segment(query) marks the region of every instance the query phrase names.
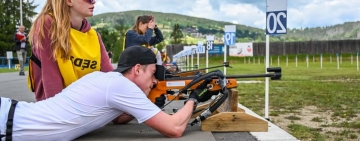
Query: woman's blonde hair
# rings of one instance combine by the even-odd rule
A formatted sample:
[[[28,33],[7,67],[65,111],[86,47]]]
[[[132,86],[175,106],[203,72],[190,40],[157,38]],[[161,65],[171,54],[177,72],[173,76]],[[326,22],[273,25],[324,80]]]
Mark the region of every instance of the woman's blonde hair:
[[[153,16],[151,15],[144,15],[142,16],[138,16],[136,20],[135,19],[135,23],[131,29],[135,30],[136,32],[137,33],[141,35],[143,34],[139,28],[139,26],[140,22],[144,24],[149,23],[153,18]]]
[[[61,55],[61,58],[65,59],[69,59],[71,50],[70,35],[71,22],[70,19],[70,8],[67,4],[65,0],[47,0],[46,4],[38,16],[35,20],[33,25],[31,27],[29,34],[29,41],[33,46],[35,42],[35,47],[39,48],[43,48],[41,42],[45,37],[44,30],[49,30],[50,35],[51,45],[52,55],[53,59],[56,59],[57,55]],[[52,21],[50,30],[44,28],[45,18],[46,14],[50,14],[52,18]],[[36,41],[33,40],[36,32],[38,35]],[[38,22],[40,23],[37,30],[36,26]]]

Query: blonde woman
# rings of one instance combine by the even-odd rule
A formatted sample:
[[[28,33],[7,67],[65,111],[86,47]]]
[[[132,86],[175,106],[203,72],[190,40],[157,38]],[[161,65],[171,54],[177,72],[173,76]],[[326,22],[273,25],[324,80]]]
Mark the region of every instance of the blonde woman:
[[[92,28],[90,24],[85,18],[93,15],[95,0],[47,0],[45,5],[39,15],[36,19],[30,30],[29,37],[29,42],[33,45],[29,71],[28,82],[29,87],[35,94],[37,102],[51,97],[60,92],[66,87],[83,76],[91,72],[98,71],[108,72],[113,70],[112,66],[101,38],[99,34]]]

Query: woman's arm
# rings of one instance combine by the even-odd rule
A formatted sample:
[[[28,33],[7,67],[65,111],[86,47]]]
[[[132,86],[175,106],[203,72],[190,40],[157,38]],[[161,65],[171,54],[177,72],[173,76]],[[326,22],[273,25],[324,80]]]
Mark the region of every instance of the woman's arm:
[[[101,66],[100,70],[103,72],[108,72],[114,70],[113,66],[112,65],[109,60],[109,57],[107,53],[106,49],[104,45],[100,34],[98,32],[98,39],[100,44],[101,56],[101,64],[100,68]]]
[[[52,18],[48,15],[46,16],[45,17],[45,22],[43,27],[40,27],[40,21],[36,22],[36,27],[37,31],[35,32],[34,39],[34,45],[38,44],[37,43],[37,37],[41,35],[39,34],[38,30],[39,28],[43,28],[44,34],[44,38],[39,42],[42,46],[42,48],[36,47],[36,45],[33,49],[33,51],[36,57],[40,60],[41,64],[41,66],[40,71],[35,71],[32,73],[38,73],[33,75],[40,77],[36,77],[33,79],[42,79],[39,81],[34,81],[38,83],[36,84],[35,85],[35,95],[37,95],[37,97],[41,97],[45,99],[48,98],[52,97],[61,91],[62,91],[63,87],[63,83],[61,74],[59,70],[59,68],[56,61],[55,60],[52,56],[52,50],[50,34],[50,30]],[[43,85],[40,88],[39,85]],[[36,99],[39,100],[43,100],[41,99]]]
[[[150,41],[152,37],[153,31],[153,29],[147,29],[146,33],[144,34],[146,35],[140,35],[133,30],[129,30],[126,38],[130,39],[127,41],[131,41],[132,43],[127,42],[127,44],[128,44],[132,46],[132,45],[136,45],[149,44]]]
[[[155,37],[152,37],[149,43],[150,46],[157,44],[163,41],[164,40],[161,30],[156,27],[155,29],[154,27]]]

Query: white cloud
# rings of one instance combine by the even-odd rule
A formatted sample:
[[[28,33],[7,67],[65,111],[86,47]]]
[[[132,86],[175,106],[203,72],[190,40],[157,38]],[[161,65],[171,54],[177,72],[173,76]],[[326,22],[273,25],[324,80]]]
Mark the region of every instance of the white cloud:
[[[266,1],[262,2],[251,0],[223,0],[219,1],[215,0],[195,0],[193,1],[187,0],[111,0],[97,0],[95,6],[94,15],[101,14],[101,13],[125,11],[132,10],[148,10],[152,11],[174,13],[210,19],[242,24],[249,26],[256,27],[264,29],[266,21],[265,16],[266,7],[265,6]],[[360,14],[358,14],[360,10],[360,0],[349,0],[345,1],[339,0],[300,0],[302,1],[287,0],[287,9],[288,17],[287,15],[288,28],[299,28],[323,26],[329,26],[337,24],[341,24],[348,21],[360,21]],[[39,13],[47,0],[34,0],[35,4],[40,4],[35,10]]]
[[[265,26],[265,22],[262,23],[261,20],[265,18],[266,14],[253,5],[247,4],[222,4],[220,7],[220,12],[223,13],[224,13],[224,15],[221,20],[226,21],[228,20],[226,19],[234,19],[239,22],[239,24],[247,25],[250,26],[262,28],[262,24],[264,28]],[[255,25],[255,23],[258,23],[258,25]]]
[[[210,19],[214,19],[219,16],[219,12],[214,11],[208,0],[197,0],[193,5],[190,11],[186,12],[186,14],[191,16],[205,18]]]
[[[295,8],[290,8],[288,11],[288,27],[297,27],[297,28],[310,26],[314,27],[321,26],[329,26],[349,21],[356,21],[360,20],[359,12],[360,10],[358,5],[360,5],[360,1],[356,0],[343,1],[337,0],[327,1],[321,0],[317,0],[319,1],[314,1],[306,5]]]

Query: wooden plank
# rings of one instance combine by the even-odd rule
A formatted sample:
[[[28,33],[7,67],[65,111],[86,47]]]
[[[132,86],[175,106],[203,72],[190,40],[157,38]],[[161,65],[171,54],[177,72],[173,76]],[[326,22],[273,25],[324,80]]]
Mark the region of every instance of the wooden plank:
[[[223,104],[221,104],[217,110],[219,112],[237,112],[238,106],[238,90],[236,89],[228,89],[229,91],[229,95],[226,100],[225,100]]]
[[[205,131],[222,132],[236,131],[257,132],[267,132],[268,130],[268,122],[264,120],[255,117],[246,113],[240,112],[222,112],[212,116],[201,122],[201,130]]]
[[[243,112],[245,111],[239,108],[238,107],[238,91],[235,89],[229,89],[229,95],[222,105],[218,106],[220,107],[211,115],[215,115],[216,113],[225,112]],[[198,110],[203,108],[207,108],[209,105],[209,103],[204,103],[206,104],[198,105],[196,109]],[[197,113],[192,115],[192,118],[194,118],[201,114],[204,110],[201,110],[201,111]]]
[[[195,114],[192,115],[191,118],[195,118],[201,114],[204,110],[205,108],[207,108],[210,103],[207,103],[199,106],[197,106],[196,110],[203,109],[203,110],[201,110]],[[214,115],[218,114],[219,112],[218,111],[214,111],[211,115],[211,116]]]
[[[245,110],[241,108],[238,107],[237,110],[237,112],[245,112]]]
[[[196,110],[203,109],[207,108],[208,107],[210,103],[204,103],[206,104],[198,105],[196,109]],[[195,118],[201,114],[204,110],[201,110],[201,111],[197,113],[192,115],[191,118]]]

